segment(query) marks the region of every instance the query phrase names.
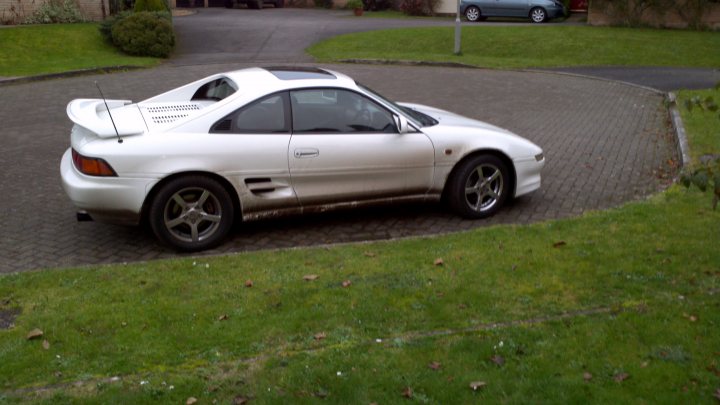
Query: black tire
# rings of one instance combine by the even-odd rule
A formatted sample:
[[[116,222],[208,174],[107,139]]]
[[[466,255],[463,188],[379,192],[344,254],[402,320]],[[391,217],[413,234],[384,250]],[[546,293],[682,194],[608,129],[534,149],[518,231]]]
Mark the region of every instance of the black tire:
[[[162,242],[179,250],[191,252],[209,249],[221,243],[233,227],[234,215],[234,207],[230,196],[224,187],[215,180],[208,177],[196,175],[176,178],[161,186],[151,203],[148,220],[151,228],[158,239]]]
[[[275,5],[274,3],[275,8],[283,8],[285,4],[285,1],[283,0],[276,0]]]
[[[548,20],[547,19],[547,13],[543,8],[539,7],[536,7],[532,9],[531,8],[529,16],[532,22],[535,23],[543,23]]]
[[[225,0],[225,4],[224,2],[225,8],[230,8],[228,9],[234,8],[235,2],[234,0]]]
[[[447,186],[447,195],[450,208],[459,215],[466,218],[475,219],[488,217],[496,213],[503,205],[512,191],[509,170],[503,160],[493,155],[477,155],[461,162],[452,173]]]
[[[479,8],[475,6],[469,6],[465,11],[465,15],[466,19],[470,22],[476,22],[480,21],[483,17],[481,12]]]

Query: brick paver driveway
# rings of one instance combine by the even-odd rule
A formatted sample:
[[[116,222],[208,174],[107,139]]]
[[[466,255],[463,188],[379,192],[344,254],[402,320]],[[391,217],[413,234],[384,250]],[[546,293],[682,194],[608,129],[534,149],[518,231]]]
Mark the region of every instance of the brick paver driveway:
[[[332,67],[347,73],[392,98],[437,106],[510,129],[543,146],[547,157],[543,188],[533,195],[519,199],[491,220],[469,221],[456,218],[437,205],[417,205],[341,212],[245,224],[235,231],[228,242],[213,253],[377,239],[448,232],[501,223],[525,223],[574,215],[590,210],[606,208],[649,195],[663,186],[675,153],[661,94],[638,88],[605,81],[543,73],[511,72],[468,69],[348,65]],[[90,76],[0,87],[0,117],[3,152],[0,158],[4,202],[0,216],[3,230],[0,240],[0,272],[22,271],[35,268],[131,261],[178,256],[172,251],[158,245],[147,230],[95,223],[76,223],[73,208],[60,186],[59,159],[69,143],[70,124],[65,115],[66,102],[78,97],[97,97],[93,82],[98,79],[107,97],[139,100],[211,73],[242,67],[238,65],[201,66],[168,67],[110,75]]]

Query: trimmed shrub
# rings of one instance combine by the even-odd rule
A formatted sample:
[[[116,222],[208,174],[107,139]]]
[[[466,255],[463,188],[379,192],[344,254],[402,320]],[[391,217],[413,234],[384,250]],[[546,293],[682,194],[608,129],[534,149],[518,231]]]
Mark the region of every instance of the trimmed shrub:
[[[315,7],[320,7],[324,8],[329,9],[333,8],[334,5],[333,0],[314,0]]]
[[[135,0],[134,10],[135,12],[152,11],[169,11],[166,4],[165,0]]]
[[[101,35],[107,42],[112,43],[112,27],[120,21],[130,16],[133,12],[128,10],[116,14],[107,18],[99,23],[98,29]]]
[[[115,23],[111,28],[113,43],[124,52],[131,55],[161,57],[168,57],[173,49],[175,42],[175,38],[170,15],[168,12],[137,12]]]
[[[50,0],[45,2],[28,18],[23,22],[27,24],[41,24],[64,23],[71,23],[84,22],[85,20],[76,3],[72,0]]]

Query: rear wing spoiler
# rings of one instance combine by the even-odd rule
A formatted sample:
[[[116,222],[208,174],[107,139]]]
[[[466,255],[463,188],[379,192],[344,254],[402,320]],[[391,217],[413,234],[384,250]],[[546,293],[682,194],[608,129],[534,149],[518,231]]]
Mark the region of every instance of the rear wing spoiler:
[[[99,137],[104,138],[110,138],[118,136],[125,136],[136,135],[144,133],[147,129],[145,122],[141,113],[136,105],[131,105],[133,101],[127,100],[78,99],[70,102],[67,107],[67,114],[71,121],[80,126],[94,133]],[[117,128],[117,134],[116,132],[105,104],[111,111],[113,119]]]

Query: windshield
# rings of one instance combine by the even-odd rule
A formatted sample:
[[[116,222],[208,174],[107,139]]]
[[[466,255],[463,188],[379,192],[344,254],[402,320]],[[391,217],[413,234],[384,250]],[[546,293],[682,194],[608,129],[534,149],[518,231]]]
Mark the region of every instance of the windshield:
[[[439,122],[426,114],[410,108],[402,106],[390,100],[364,85],[356,82],[358,86],[370,94],[401,111],[407,116],[414,125],[421,127],[434,126]]]

